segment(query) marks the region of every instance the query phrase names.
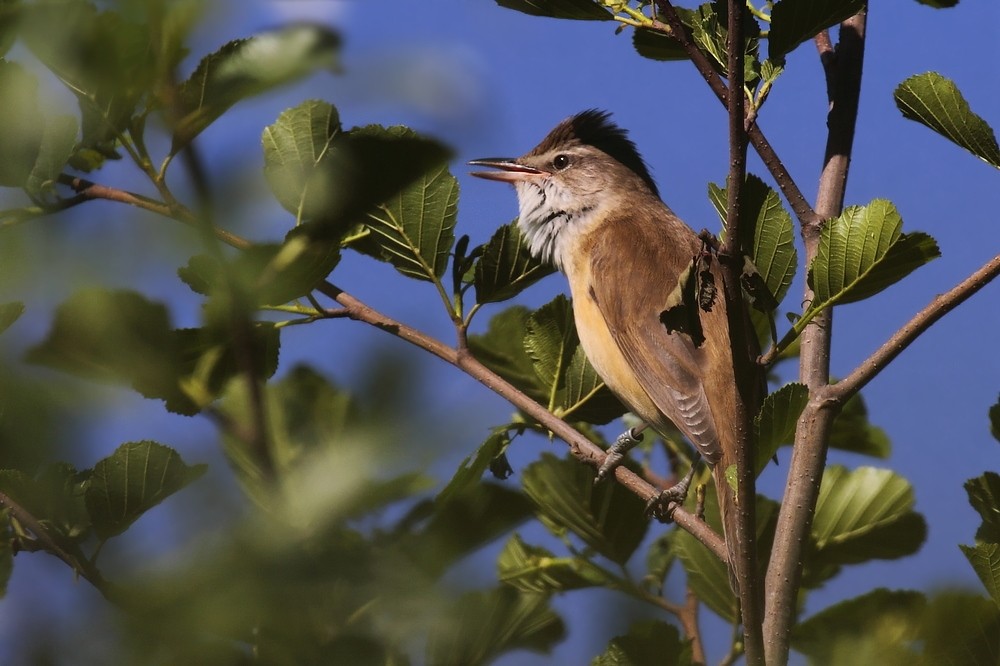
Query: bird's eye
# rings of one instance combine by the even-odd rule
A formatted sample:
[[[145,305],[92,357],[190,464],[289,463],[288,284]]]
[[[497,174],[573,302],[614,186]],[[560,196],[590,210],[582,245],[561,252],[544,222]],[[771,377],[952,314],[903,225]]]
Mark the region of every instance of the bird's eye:
[[[562,154],[556,156],[553,160],[553,165],[556,169],[560,170],[564,169],[569,166],[570,162],[569,156]]]

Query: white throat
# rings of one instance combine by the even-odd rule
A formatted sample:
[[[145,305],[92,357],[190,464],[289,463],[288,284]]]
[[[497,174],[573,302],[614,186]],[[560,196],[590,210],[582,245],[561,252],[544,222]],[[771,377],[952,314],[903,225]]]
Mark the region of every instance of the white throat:
[[[548,178],[540,183],[523,181],[517,182],[516,187],[519,204],[519,215],[518,226],[525,237],[532,255],[544,262],[551,262],[558,269],[564,272],[566,253],[569,248],[589,227],[597,210],[595,205],[576,196],[571,195]]]

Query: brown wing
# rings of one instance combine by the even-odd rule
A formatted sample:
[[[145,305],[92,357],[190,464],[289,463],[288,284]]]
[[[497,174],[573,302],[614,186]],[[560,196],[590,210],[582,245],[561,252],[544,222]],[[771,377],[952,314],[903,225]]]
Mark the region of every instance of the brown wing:
[[[605,223],[597,234],[591,254],[591,292],[613,338],[642,387],[659,410],[683,432],[711,464],[718,462],[722,454],[717,429],[702,380],[711,364],[705,349],[695,347],[688,336],[680,333],[668,333],[659,317],[678,277],[699,247],[694,233],[668,211],[670,219],[662,225],[649,222],[636,225],[634,220],[613,220]],[[631,249],[628,260],[622,263],[619,253],[608,252],[611,243],[619,247],[623,244]]]

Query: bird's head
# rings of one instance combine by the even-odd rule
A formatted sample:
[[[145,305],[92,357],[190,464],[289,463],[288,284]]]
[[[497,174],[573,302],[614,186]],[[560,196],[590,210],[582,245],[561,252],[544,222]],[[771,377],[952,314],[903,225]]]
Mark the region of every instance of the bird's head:
[[[567,119],[554,128],[538,146],[521,158],[487,158],[470,161],[469,165],[492,167],[495,171],[473,172],[474,176],[514,184],[518,196],[520,213],[518,224],[533,255],[562,269],[565,263],[564,255],[571,242],[605,219],[612,208],[624,204],[634,197],[658,197],[657,189],[645,163],[625,131],[610,121],[608,113],[589,109]]]

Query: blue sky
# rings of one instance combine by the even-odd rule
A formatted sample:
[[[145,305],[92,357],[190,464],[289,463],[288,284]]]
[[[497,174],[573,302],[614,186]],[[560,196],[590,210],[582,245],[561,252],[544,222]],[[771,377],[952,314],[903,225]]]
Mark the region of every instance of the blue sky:
[[[406,124],[448,142],[458,154],[452,168],[460,183],[459,230],[479,243],[518,212],[512,189],[467,177],[464,162],[475,157],[524,154],[562,118],[587,108],[607,109],[630,134],[651,166],[664,200],[692,227],[718,229],[718,219],[707,198],[707,182],[724,180],[727,162],[725,113],[689,62],[659,63],[640,58],[632,49],[629,29],[616,37],[613,23],[560,21],[526,16],[497,6],[492,0],[382,0],[378,3],[341,0],[217,1],[212,20],[198,35],[184,73],[223,42],[292,20],[320,20],[341,30],[345,39],[342,76],[320,75],[271,97],[243,102],[199,140],[212,169],[239,170],[262,194],[229,214],[227,224],[256,240],[281,238],[292,220],[265,195],[259,134],[284,109],[310,97],[336,104],[345,125]],[[1000,41],[1000,4],[967,0],[950,10],[935,10],[911,0],[876,2],[870,16],[861,108],[846,203],[850,205],[888,197],[902,213],[905,231],[922,230],[936,237],[944,256],[872,300],[835,310],[832,372],[844,377],[914,313],[1000,251],[1000,173],[920,125],[901,118],[891,92],[906,77],[932,69],[955,81],[975,111],[1000,129],[1000,63],[994,49]],[[852,568],[809,598],[807,613],[876,587],[933,589],[952,584],[981,587],[956,544],[971,543],[979,518],[968,505],[962,483],[988,469],[1000,469],[1000,444],[989,436],[986,411],[1000,392],[1000,356],[995,345],[1000,323],[1000,285],[991,285],[924,335],[864,391],[872,423],[885,428],[893,443],[893,457],[884,463],[834,451],[829,460],[852,467],[864,464],[891,467],[911,481],[929,526],[928,540],[917,556]],[[807,197],[813,200],[825,145],[826,89],[814,47],[807,43],[792,54],[758,122]],[[485,437],[486,428],[509,417],[512,408],[467,377],[431,359],[416,357],[418,367],[430,373],[421,395],[429,423],[452,447],[453,457],[430,468],[442,478]],[[159,404],[118,393],[85,436],[101,456],[126,440],[154,438],[181,449],[188,461],[219,460],[208,423],[165,414]],[[417,354],[377,332],[347,321],[288,329],[284,337],[282,371],[300,359],[315,364],[344,384],[357,386],[365,359],[376,353]],[[335,272],[333,282],[391,316],[451,341],[451,326],[432,287],[407,280],[388,267],[351,256]],[[198,321],[197,302],[172,275],[189,246],[182,245],[161,263],[119,259],[118,279],[172,305],[175,324],[188,325]],[[511,655],[502,664],[584,663],[625,622],[578,612],[571,597],[556,604],[566,615],[571,635],[553,656]],[[489,585],[493,549],[448,579],[455,586]],[[25,594],[54,570],[19,557],[11,595]],[[535,307],[566,289],[563,277],[553,275],[519,300]],[[511,455],[516,468],[559,446],[526,437]],[[157,552],[160,535],[151,526],[123,548],[129,552]],[[770,468],[761,479],[761,491],[779,498],[786,466]],[[74,284],[47,288],[38,298],[50,308],[67,295]],[[9,603],[0,605],[0,637],[19,626]],[[25,341],[45,333],[47,314],[27,322]],[[783,304],[783,310],[797,310],[801,279]],[[130,176],[117,167],[99,175],[102,183]],[[122,247],[131,247],[128,226],[115,226]],[[749,169],[773,185],[759,161],[752,156]],[[725,631],[705,610],[702,620],[713,633]],[[709,645],[710,662],[722,657],[722,647]],[[76,229],[77,234],[107,234],[108,230]],[[89,466],[96,456],[81,454],[79,464]],[[492,309],[478,319],[483,327]]]

